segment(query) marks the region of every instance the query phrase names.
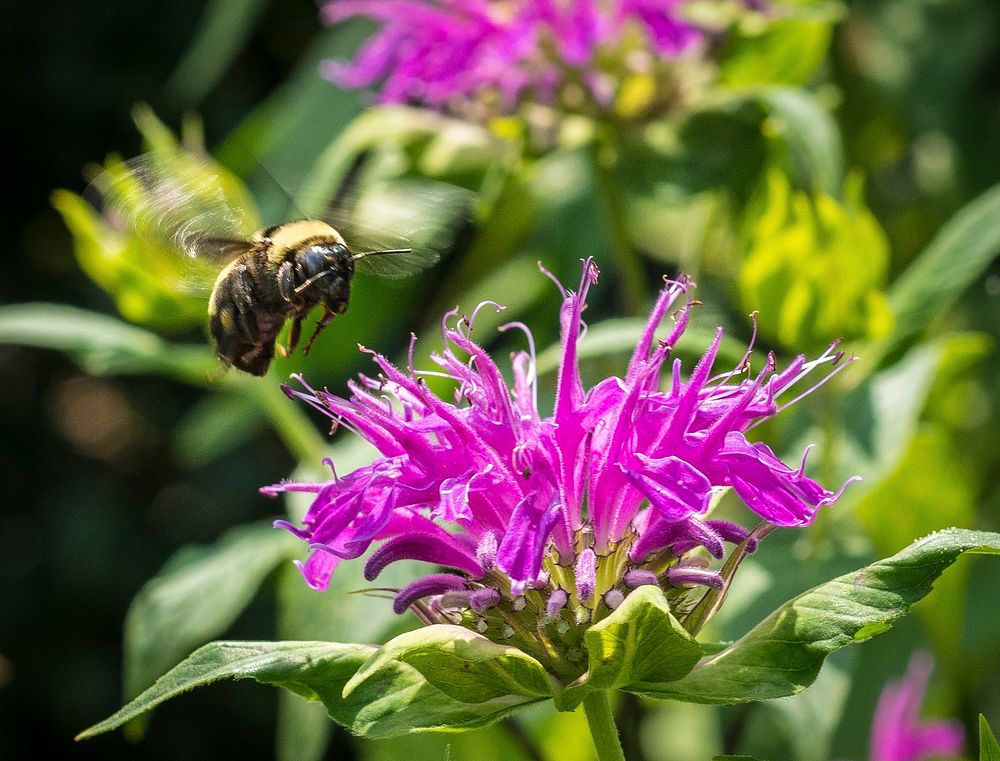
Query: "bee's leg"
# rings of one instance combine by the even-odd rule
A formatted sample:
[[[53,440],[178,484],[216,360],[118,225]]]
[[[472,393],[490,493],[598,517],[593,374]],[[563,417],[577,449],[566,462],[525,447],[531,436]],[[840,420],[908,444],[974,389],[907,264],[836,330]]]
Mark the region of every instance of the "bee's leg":
[[[294,319],[290,331],[287,346],[278,345],[277,349],[280,355],[284,357],[288,356],[294,352],[298,344],[301,334],[301,325],[305,315],[300,315]]]
[[[323,317],[317,322],[315,330],[306,345],[303,353],[308,354],[314,342],[319,334],[332,320],[337,315],[328,309],[325,312]]]
[[[278,289],[281,296],[286,302],[290,303],[297,300],[299,296],[295,293],[294,272],[293,266],[291,261],[284,261],[278,269],[277,278]],[[289,353],[294,349],[294,343],[289,346]]]

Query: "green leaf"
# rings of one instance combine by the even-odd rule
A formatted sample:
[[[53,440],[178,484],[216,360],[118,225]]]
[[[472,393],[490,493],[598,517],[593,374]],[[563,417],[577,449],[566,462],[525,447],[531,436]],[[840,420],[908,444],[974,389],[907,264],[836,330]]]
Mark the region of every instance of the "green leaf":
[[[595,690],[624,689],[633,692],[643,692],[647,686],[672,682],[686,676],[702,656],[701,647],[674,617],[662,592],[658,587],[647,585],[634,590],[613,613],[588,629],[584,637],[588,656],[588,671],[579,684],[570,686],[558,700],[556,705],[562,710],[572,710],[590,692]]]
[[[746,755],[721,755],[717,756],[714,756],[712,761],[763,761],[757,757]]]
[[[404,759],[435,761],[541,761],[545,759],[567,758],[576,761],[596,761],[592,756],[592,746],[586,726],[582,727],[581,739],[573,744],[586,748],[580,755],[565,754],[546,755],[535,748],[534,741],[541,735],[537,729],[500,723],[486,727],[459,732],[429,732],[367,741],[358,744],[355,757],[359,761],[397,761]],[[332,754],[331,758],[342,758],[341,754]]]
[[[386,644],[361,667],[345,688],[344,695],[348,698],[371,689],[382,690],[381,682],[385,673],[390,673],[397,664],[404,663],[420,673],[427,683],[454,701],[465,704],[486,704],[513,700],[523,704],[523,697],[534,700],[552,696],[550,678],[538,661],[514,647],[501,645],[463,627],[442,624],[429,626],[400,635]]]
[[[762,23],[744,23],[732,31],[722,51],[720,65],[720,80],[723,85],[731,87],[742,87],[771,84],[802,85],[810,80],[824,61],[832,38],[833,25],[843,13],[839,4],[825,2],[809,7],[800,6],[796,15]]]
[[[518,708],[550,697],[553,689],[550,679],[538,662],[516,649],[495,643],[462,627],[447,625],[434,625],[398,636],[378,650],[357,672],[343,690],[344,699],[358,708],[350,727],[355,733],[369,737],[387,737],[421,730],[470,728],[488,725]]]
[[[933,384],[958,358],[975,354],[982,356],[990,349],[990,342],[974,334],[952,334],[915,346],[901,359],[889,367],[868,377],[863,384],[849,393],[844,399],[839,428],[838,477],[845,478],[857,473],[866,480],[858,487],[863,490],[875,487],[892,469],[896,468],[916,435],[918,424],[927,405]],[[897,549],[919,531],[904,536],[892,550]],[[867,362],[858,362],[858,372],[864,372]]]
[[[212,372],[217,372],[218,361],[206,345],[170,345],[154,333],[109,316],[61,304],[28,303],[0,307],[0,344],[13,344],[58,350],[69,354],[90,374],[101,375],[155,372],[205,383]]]
[[[979,719],[980,761],[1000,761],[1000,747],[984,715],[980,714]]]
[[[183,144],[147,107],[139,106],[133,115],[146,150],[144,169],[155,169],[156,176],[174,179],[182,191],[172,195],[170,204],[164,201],[162,184],[149,181],[145,174],[113,155],[106,162],[98,186],[106,203],[101,204],[115,213],[105,216],[76,194],[63,190],[54,192],[52,202],[73,236],[76,259],[85,273],[112,297],[121,315],[131,322],[163,330],[180,331],[206,322],[209,291],[219,268],[213,264],[183,255],[167,231],[190,221],[190,217],[207,211],[229,215],[233,229],[248,235],[261,225],[253,201],[243,182],[205,154],[198,135],[188,141],[194,145]]]
[[[749,310],[759,310],[761,330],[789,347],[817,349],[827,345],[831,336],[881,338],[892,331],[892,316],[886,296],[880,286],[885,282],[889,257],[888,242],[876,218],[863,204],[860,177],[852,174],[845,184],[842,202],[825,193],[811,194],[794,189],[783,172],[773,169],[769,171],[755,213],[748,214],[745,249],[739,275],[739,288],[743,305]]]
[[[199,103],[217,84],[245,47],[259,19],[268,6],[267,0],[211,0],[203,9],[202,17],[197,25],[194,37],[164,88],[164,96],[174,103],[188,107]]]
[[[855,510],[878,553],[884,555],[905,546],[910,538],[951,526],[968,525],[974,520],[978,489],[975,478],[963,467],[958,449],[939,424],[925,423],[917,432],[896,468],[862,497]],[[963,620],[969,568],[961,565],[941,580],[939,593],[922,605],[919,610],[937,651],[947,667],[958,669],[968,654],[961,653],[962,627],[955,624]],[[897,509],[900,504],[907,505],[905,510]]]
[[[776,133],[789,148],[794,168],[801,167],[808,180],[810,189],[835,197],[840,196],[843,179],[843,148],[838,127],[832,115],[812,94],[800,89],[773,87],[762,90],[757,96],[769,111],[770,117],[766,125],[768,132]]]
[[[193,469],[228,456],[237,447],[255,436],[265,428],[267,420],[260,415],[260,410],[256,400],[249,396],[230,393],[221,393],[207,396],[200,400],[177,422],[172,431],[171,449],[174,457],[182,466]]]
[[[333,727],[324,706],[320,703],[308,700],[294,693],[283,691],[279,697],[276,737],[276,758],[280,761],[320,761],[325,757]]]
[[[303,181],[294,199],[296,208],[308,215],[320,212],[326,208],[344,179],[353,169],[358,156],[370,153],[371,157],[368,161],[382,177],[400,176],[410,172],[435,179],[456,179],[455,173],[465,177],[467,188],[477,190],[489,170],[503,153],[501,145],[485,130],[472,127],[467,123],[422,109],[392,106],[385,106],[366,110],[345,127],[313,163],[309,174]],[[461,163],[461,169],[451,167],[454,162]]]
[[[216,153],[220,162],[244,177],[250,177],[264,165],[270,170],[278,169],[284,180],[303,176],[328,143],[337,137],[363,107],[365,95],[357,91],[340,89],[319,74],[322,63],[358,46],[369,33],[371,28],[363,24],[341,24],[321,30],[311,40],[307,48],[297,54],[295,69],[269,97],[243,120],[238,127],[227,134]],[[289,198],[286,188],[277,186],[270,176],[262,189],[282,196],[272,199],[260,198],[262,209],[270,212],[287,211]]]
[[[647,697],[713,704],[730,704],[783,697],[801,692],[815,680],[826,657],[838,649],[887,630],[932,588],[933,581],[963,553],[1000,554],[1000,534],[949,528],[920,540],[895,555],[811,589],[777,609],[756,627],[720,653],[702,660],[684,679],[636,690]]]
[[[196,688],[227,678],[240,679],[251,678],[263,684],[279,686],[311,699],[320,699],[326,704],[332,718],[342,724],[349,724],[357,708],[339,699],[343,686],[354,672],[375,650],[373,646],[322,642],[223,642],[206,644],[158,680],[155,684],[109,718],[81,732],[76,739],[86,739],[114,729],[150,710],[166,700]]]
[[[181,282],[189,275],[184,271],[190,267],[183,258],[161,247],[157,249],[134,235],[127,236],[111,229],[92,206],[82,197],[65,190],[56,190],[52,196],[52,205],[61,215],[73,238],[75,256],[80,267],[94,282],[111,295],[120,314],[131,322],[170,331],[182,330],[204,321],[207,315],[207,298],[203,295],[184,292]]]
[[[983,274],[1000,251],[1000,184],[994,186],[960,210],[945,224],[931,242],[896,280],[889,291],[890,304],[895,315],[895,329],[889,343],[895,345],[921,332],[948,309],[976,279]]]
[[[785,736],[796,761],[826,761],[831,758],[831,747],[834,734],[840,725],[848,695],[852,687],[851,680],[847,673],[828,662],[815,682],[815,688],[788,698],[767,703],[767,707],[777,718],[777,726]],[[809,727],[809,732],[803,732],[803,727]]]
[[[225,632],[252,599],[264,578],[277,566],[300,549],[300,543],[288,533],[274,528],[269,523],[245,526],[229,531],[212,547],[185,547],[175,554],[159,574],[147,583],[131,603],[125,622],[124,667],[125,694],[131,698],[196,647]]]
[[[258,412],[264,415],[292,453],[304,463],[319,462],[325,449],[325,443],[302,409],[289,403],[277,383],[267,383],[243,373],[232,372],[220,377],[218,359],[207,345],[169,344],[154,334],[111,317],[59,304],[32,303],[0,307],[0,343],[23,345],[61,350],[71,356],[89,373],[95,375],[157,373],[202,387],[213,380],[217,389],[231,390],[250,399]],[[278,375],[279,369],[271,368],[272,377]]]

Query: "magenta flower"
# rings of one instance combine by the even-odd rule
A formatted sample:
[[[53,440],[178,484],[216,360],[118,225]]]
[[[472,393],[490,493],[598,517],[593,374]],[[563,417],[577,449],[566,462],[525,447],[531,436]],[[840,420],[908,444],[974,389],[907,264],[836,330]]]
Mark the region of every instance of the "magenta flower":
[[[445,351],[432,357],[441,370],[430,373],[399,369],[379,354],[371,353],[381,375],[349,383],[350,399],[325,391],[287,389],[375,445],[381,455],[370,465],[318,484],[284,483],[261,490],[266,494],[302,490],[316,495],[301,527],[278,522],[310,544],[311,555],[301,568],[309,585],[323,590],[340,561],[358,557],[379,543],[366,562],[365,575],[371,581],[390,563],[407,558],[451,569],[418,579],[396,594],[397,613],[410,607],[427,622],[459,622],[506,639],[512,635],[511,611],[555,624],[560,635],[572,624],[596,619],[616,608],[632,588],[652,582],[678,603],[692,590],[722,587],[723,580],[706,559],[723,557],[725,543],[744,543],[748,552],[771,527],[809,525],[819,507],[832,504],[841,496],[818,485],[799,467],[786,466],[766,445],[749,441],[746,431],[796,400],[779,405],[778,399],[820,365],[837,365],[842,356],[833,346],[812,362],[800,356],[780,373],[770,355],[756,375],[749,375],[750,349],[737,368],[713,375],[722,329],[686,381],[677,358],[670,363],[664,387],[661,377],[673,348],[688,323],[692,302],[682,304],[666,337],[656,338],[661,323],[691,284],[670,281],[660,293],[623,377],[609,377],[588,390],[582,383],[576,354],[585,299],[599,272],[588,259],[578,292],[565,292],[561,313],[562,356],[556,380],[554,410],[545,416],[538,408],[533,339],[524,324],[507,324],[525,332],[530,350],[512,355],[512,389],[489,354],[470,338],[474,316],[443,325]],[[753,535],[743,526],[706,517],[714,493],[730,486],[765,523]],[[453,402],[437,396],[423,380],[427,374],[446,376],[457,384]]]
[[[331,24],[356,16],[367,16],[383,25],[351,62],[328,62],[325,74],[335,82],[350,89],[380,85],[380,103],[418,103],[446,109],[457,101],[483,96],[500,100],[500,110],[510,111],[525,94],[543,102],[551,102],[564,84],[571,83],[588,91],[595,101],[606,106],[614,93],[606,64],[611,57],[627,63],[636,71],[648,72],[651,58],[673,59],[698,47],[704,35],[682,15],[683,0],[416,0],[328,0],[323,9],[324,19]]]
[[[964,741],[960,723],[952,721],[921,722],[919,715],[933,668],[933,661],[927,653],[917,653],[912,656],[905,677],[887,685],[880,696],[873,722],[870,753],[870,761],[924,761],[932,757],[955,757],[962,752]]]

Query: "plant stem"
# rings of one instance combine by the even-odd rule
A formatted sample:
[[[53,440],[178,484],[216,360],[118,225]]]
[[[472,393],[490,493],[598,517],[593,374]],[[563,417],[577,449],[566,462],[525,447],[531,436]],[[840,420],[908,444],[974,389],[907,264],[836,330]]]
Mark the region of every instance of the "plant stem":
[[[616,273],[620,281],[627,311],[634,315],[641,314],[645,303],[646,292],[642,267],[630,242],[626,224],[624,206],[620,197],[620,189],[617,185],[613,167],[608,165],[608,159],[602,155],[603,142],[599,140],[593,146],[593,164],[596,189],[603,209],[613,259],[615,263]]]
[[[773,524],[762,522],[747,538],[736,547],[721,569],[720,573],[724,582],[722,589],[709,589],[697,604],[683,620],[682,624],[692,636],[696,636],[718,610],[727,595],[734,576],[743,560],[747,556],[751,543],[755,544],[764,538],[777,527]]]
[[[610,702],[610,695],[608,691],[597,691],[589,693],[584,699],[583,704],[588,724],[597,753],[598,761],[625,761],[624,755],[614,720]]]

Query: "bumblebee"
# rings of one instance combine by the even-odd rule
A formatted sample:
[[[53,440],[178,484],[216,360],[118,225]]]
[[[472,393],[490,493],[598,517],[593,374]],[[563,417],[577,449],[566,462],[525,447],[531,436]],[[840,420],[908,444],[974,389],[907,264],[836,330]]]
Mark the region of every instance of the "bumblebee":
[[[324,219],[299,219],[252,232],[255,216],[247,210],[248,198],[237,198],[239,186],[218,167],[181,150],[171,154],[145,154],[110,168],[92,183],[107,221],[149,242],[151,247],[179,252],[203,271],[206,261],[222,267],[214,279],[208,301],[209,331],[222,364],[260,377],[266,374],[277,350],[282,356],[294,352],[300,341],[302,323],[315,306],[324,310],[303,350],[307,354],[322,329],[348,308],[352,280],[357,270],[388,278],[404,277],[436,262],[439,253],[426,242],[422,247],[385,247],[353,252],[337,228]],[[441,197],[407,196],[403,204],[390,203],[385,213],[407,211],[409,217],[426,216],[427,201],[441,208]],[[287,320],[293,320],[285,347],[276,344],[279,334]],[[394,241],[406,240],[395,225]]]
[[[265,375],[275,354],[277,336],[287,319],[293,320],[287,346],[281,350],[291,354],[299,344],[302,321],[315,306],[322,305],[324,312],[304,350],[308,352],[319,333],[336,316],[347,310],[356,261],[365,257],[411,254],[413,249],[393,249],[353,254],[338,231],[322,220],[301,220],[274,226],[254,234],[244,251],[219,273],[209,299],[209,328],[222,362],[257,376]]]

